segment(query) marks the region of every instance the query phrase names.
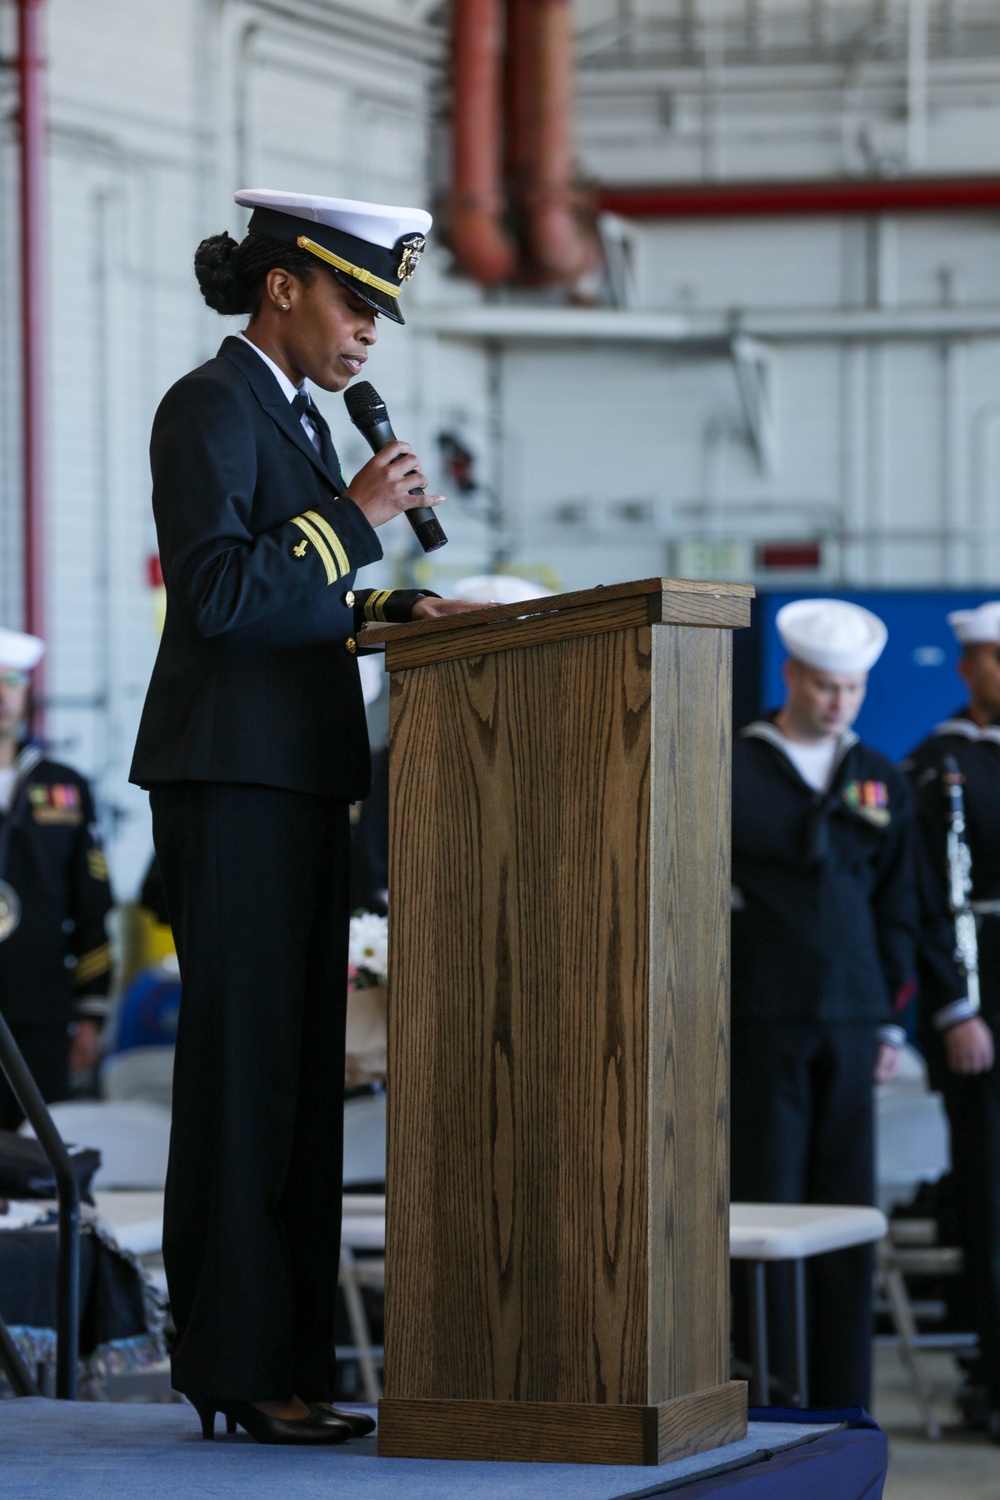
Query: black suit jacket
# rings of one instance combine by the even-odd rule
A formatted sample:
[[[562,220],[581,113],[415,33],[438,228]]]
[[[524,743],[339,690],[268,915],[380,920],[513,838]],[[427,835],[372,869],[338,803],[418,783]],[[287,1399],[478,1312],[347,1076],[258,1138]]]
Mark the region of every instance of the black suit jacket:
[[[381,557],[381,546],[362,511],[347,497],[332,448],[324,464],[269,368],[242,340],[229,337],[216,357],[181,379],[166,394],[155,416],[151,442],[154,514],[167,599],[166,624],[143,711],[130,779],[143,786],[186,779],[254,783],[353,800],[366,795],[370,780],[369,751],[353,635],[375,599],[378,617],[408,618],[414,594],[369,591],[354,597],[355,571]]]

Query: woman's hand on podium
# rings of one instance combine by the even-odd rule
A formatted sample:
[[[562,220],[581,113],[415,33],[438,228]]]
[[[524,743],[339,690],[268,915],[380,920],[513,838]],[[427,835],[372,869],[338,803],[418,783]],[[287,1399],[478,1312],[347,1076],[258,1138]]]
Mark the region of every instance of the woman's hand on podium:
[[[432,619],[482,609],[487,606],[480,602],[446,599],[425,596],[416,602],[412,610],[412,619]]]

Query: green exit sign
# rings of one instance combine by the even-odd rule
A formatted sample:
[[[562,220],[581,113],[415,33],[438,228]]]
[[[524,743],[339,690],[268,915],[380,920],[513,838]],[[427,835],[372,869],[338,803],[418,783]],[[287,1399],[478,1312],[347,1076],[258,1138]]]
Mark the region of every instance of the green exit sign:
[[[739,581],[751,578],[753,571],[752,545],[747,541],[735,539],[683,539],[674,543],[671,570],[675,577],[703,580]]]

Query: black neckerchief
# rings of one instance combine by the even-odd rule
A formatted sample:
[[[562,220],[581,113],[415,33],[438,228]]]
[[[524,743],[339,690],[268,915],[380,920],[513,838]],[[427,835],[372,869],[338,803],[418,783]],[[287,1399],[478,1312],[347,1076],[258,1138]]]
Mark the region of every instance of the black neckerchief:
[[[805,782],[785,749],[786,738],[775,725],[776,714],[748,725],[741,731],[741,737],[762,739],[780,753],[782,766],[808,794],[811,800],[811,807],[803,828],[801,854],[805,863],[812,864],[824,859],[829,851],[829,818],[833,811],[841,806],[841,771],[851,750],[860,743],[859,737],[850,729],[843,730],[838,737],[828,785],[825,791],[819,792]]]
[[[8,853],[11,834],[22,802],[30,773],[42,759],[42,753],[37,746],[28,744],[22,748],[14,762],[15,780],[10,806],[5,814],[0,814],[0,879],[5,879]]]

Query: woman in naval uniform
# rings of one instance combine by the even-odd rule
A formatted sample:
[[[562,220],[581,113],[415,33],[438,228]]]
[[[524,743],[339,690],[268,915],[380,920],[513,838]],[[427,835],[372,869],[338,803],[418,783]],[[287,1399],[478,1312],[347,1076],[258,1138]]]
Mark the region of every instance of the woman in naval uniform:
[[[153,506],[167,599],[166,623],[140,725],[131,779],[150,790],[154,840],[179,956],[183,994],[176,1049],[172,1134],[165,1203],[164,1260],[177,1336],[172,1355],[173,1385],[192,1399],[211,1438],[217,1411],[262,1442],[329,1443],[372,1429],[370,1419],[330,1408],[335,1379],[334,1308],[339,1260],[349,875],[348,804],[367,794],[371,769],[354,636],[365,618],[405,620],[471,608],[418,591],[356,591],[355,572],[383,555],[375,529],[413,505],[437,505],[441,496],[410,496],[428,482],[408,444],[395,440],[345,484],[325,421],[308,396],[306,381],[339,392],[361,371],[375,343],[378,317],[402,323],[398,299],[420,256],[431,218],[424,211],[256,190],[236,195],[253,213],[243,242],[218,234],[199,245],[194,268],[207,303],[222,314],[250,314],[245,332],[224,340],[217,356],[177,382],[160,403],[152,431]]]

